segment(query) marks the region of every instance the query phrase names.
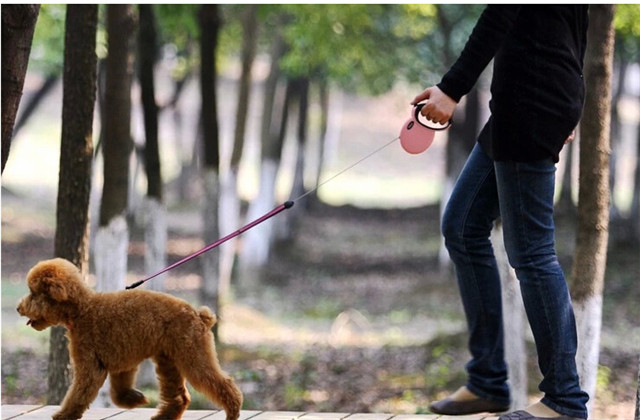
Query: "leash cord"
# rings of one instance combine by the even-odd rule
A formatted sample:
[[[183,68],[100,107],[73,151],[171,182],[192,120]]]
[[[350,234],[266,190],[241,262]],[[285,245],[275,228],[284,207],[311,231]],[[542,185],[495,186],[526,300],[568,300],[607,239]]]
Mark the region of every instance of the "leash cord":
[[[278,206],[266,214],[251,222],[232,233],[174,263],[163,269],[153,274],[126,287],[127,290],[133,289],[154,278],[194,258],[210,250],[235,237],[278,214],[283,211],[292,207],[296,201],[304,198],[310,194],[316,191],[321,187],[387,147],[400,138],[397,137],[384,145],[371,152],[346,168],[335,174],[305,193],[294,199],[286,202]]]
[[[389,146],[399,139],[399,137],[397,137],[392,140],[384,145],[371,152],[354,163],[327,179],[322,182],[312,189],[306,192],[292,201],[296,201],[303,198],[316,191],[321,187],[356,166],[365,160]]]

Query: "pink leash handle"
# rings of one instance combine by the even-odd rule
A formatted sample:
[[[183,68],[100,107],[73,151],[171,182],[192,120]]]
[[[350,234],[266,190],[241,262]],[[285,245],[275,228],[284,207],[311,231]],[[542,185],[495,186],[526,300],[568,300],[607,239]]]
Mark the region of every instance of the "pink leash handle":
[[[126,290],[133,289],[154,278],[210,250],[235,237],[276,215],[286,209],[290,208],[294,205],[294,201],[288,201],[275,208],[268,213],[242,227],[234,232],[199,250],[176,262],[156,273],[134,283],[126,287]]]

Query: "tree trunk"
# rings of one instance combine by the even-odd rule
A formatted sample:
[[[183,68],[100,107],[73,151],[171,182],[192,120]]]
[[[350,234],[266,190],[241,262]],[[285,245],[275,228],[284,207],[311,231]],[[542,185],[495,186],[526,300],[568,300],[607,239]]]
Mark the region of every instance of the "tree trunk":
[[[110,4],[107,9],[108,55],[106,65],[105,110],[103,155],[104,159],[104,181],[99,220],[99,226],[95,242],[94,252],[97,282],[96,291],[108,291],[123,290],[126,284],[127,265],[129,234],[126,217],[129,188],[129,163],[133,145],[130,133],[131,105],[131,87],[133,75],[134,47],[134,33],[137,23],[133,5],[121,4],[114,5]],[[94,405],[101,407],[110,406],[109,378],[102,387]]]
[[[278,110],[273,121],[279,121],[279,128],[270,134],[268,142],[263,144],[260,174],[260,184],[258,196],[252,202],[249,208],[247,217],[248,221],[252,221],[272,210],[275,206],[277,174],[280,166],[282,149],[287,127],[289,106],[292,94],[292,83],[287,83],[286,90],[282,99],[275,99]],[[260,271],[268,261],[274,236],[275,226],[275,220],[268,220],[245,233],[240,264],[241,272],[240,277],[245,292],[254,287],[259,280]]]
[[[616,88],[612,95],[611,104],[611,113],[610,136],[611,147],[610,164],[609,179],[611,195],[611,201],[610,216],[611,220],[615,220],[621,218],[620,210],[615,196],[616,178],[616,171],[618,151],[621,143],[620,139],[621,131],[621,125],[620,115],[618,111],[618,106],[623,93],[628,64],[624,58],[620,60],[616,79]]]
[[[65,37],[62,126],[60,164],[56,219],[55,256],[65,258],[79,267],[85,278],[88,273],[88,254],[89,208],[93,151],[92,127],[96,89],[96,74],[97,58],[95,53],[98,12],[98,5],[67,5]],[[47,404],[60,405],[69,385],[70,368],[64,327],[56,327],[51,330],[48,378]]]
[[[2,127],[1,140],[2,144],[1,163],[1,172],[3,172],[9,155],[14,124],[22,93],[34,31],[39,12],[40,5],[3,4],[1,9],[2,31],[2,95],[1,103],[2,113]]]
[[[324,78],[319,81],[319,86],[320,118],[320,131],[318,141],[318,157],[315,176],[315,184],[314,186],[316,189],[313,194],[317,199],[317,189],[321,181],[322,171],[324,164],[328,127],[329,105],[329,88],[327,80]]]
[[[571,290],[574,303],[579,339],[578,355],[576,359],[582,387],[591,396],[591,401],[595,401],[596,381],[599,353],[602,306],[602,298],[607,252],[610,196],[608,172],[610,151],[609,142],[609,133],[611,97],[610,84],[614,41],[613,18],[615,5],[591,5],[590,10],[590,21],[588,33],[588,45],[585,58],[585,75],[587,86],[584,113],[581,124],[580,173],[577,238],[571,277]]]
[[[636,163],[633,180],[633,189],[630,213],[631,232],[636,241],[636,245],[640,239],[640,169],[640,125],[638,125],[636,134],[637,138],[636,157]]]
[[[220,165],[218,121],[216,98],[216,82],[217,74],[215,62],[218,42],[218,35],[221,24],[218,6],[213,4],[202,5],[200,12],[201,42],[201,92],[202,106],[201,115],[204,151],[203,168],[203,173],[205,192],[203,206],[204,232],[204,240],[208,245],[219,238],[218,216],[219,196],[219,169]],[[202,256],[202,272],[201,302],[210,306],[216,312],[220,311],[218,288],[219,274],[219,249],[213,249]],[[214,328],[214,334],[217,339],[217,324]]]
[[[636,420],[640,420],[640,360],[639,358],[638,371],[638,385],[636,397],[636,404],[635,415],[634,419]]]
[[[140,25],[138,35],[138,48],[139,78],[141,90],[141,100],[143,108],[145,136],[144,160],[148,183],[147,188],[147,196],[162,200],[162,184],[160,166],[158,139],[158,108],[155,98],[154,69],[157,49],[155,17],[152,4],[139,4]]]
[[[139,13],[138,50],[138,61],[139,65],[138,74],[140,84],[145,134],[144,165],[147,181],[147,193],[141,208],[144,226],[145,254],[144,258],[146,275],[150,275],[163,269],[167,264],[166,250],[167,240],[167,222],[166,211],[162,201],[162,182],[158,138],[158,116],[159,110],[155,97],[154,69],[157,53],[157,36],[155,16],[152,4],[139,4],[138,7]],[[137,379],[137,383],[139,387],[157,386],[157,378],[154,365],[147,359],[140,367]],[[165,275],[161,275],[147,284],[147,289],[163,292]]]
[[[59,80],[59,75],[48,75],[38,90],[29,98],[24,103],[24,107],[20,108],[20,112],[18,115],[17,120],[13,129],[13,137],[15,137],[19,131],[26,123],[42,101],[54,88]]]
[[[573,160],[574,142],[565,145],[562,152],[564,155],[564,167],[561,184],[560,196],[555,208],[557,213],[571,216],[575,215],[576,210],[576,206],[574,205],[573,196],[572,180],[573,176]],[[576,138],[579,136],[576,133]]]
[[[501,223],[497,222],[492,232],[491,242],[496,250],[501,250],[505,252],[495,252],[502,285],[502,303],[504,318],[505,357],[508,368],[509,383],[512,396],[511,410],[519,410],[525,408],[528,404],[527,373],[527,359],[525,337],[528,327],[519,283],[514,270],[510,265],[504,246],[503,232]]]
[[[158,114],[159,110],[155,97],[154,68],[156,60],[157,46],[157,38],[156,25],[153,4],[139,4],[139,11],[140,25],[138,35],[138,50],[139,76],[141,91],[141,100],[143,108],[145,135],[144,160],[147,182],[147,194],[142,208],[145,234],[145,271],[149,276],[165,267],[167,263],[166,253],[167,231],[166,213],[162,200],[163,196],[158,137]],[[148,287],[152,290],[163,291],[164,275],[150,283]]]
[[[242,66],[240,78],[233,147],[229,170],[224,178],[220,198],[220,218],[221,234],[226,235],[238,229],[240,224],[240,205],[237,188],[237,181],[242,154],[244,147],[250,94],[252,82],[252,68],[255,58],[258,35],[258,20],[257,15],[258,5],[247,5],[243,17],[243,29]],[[224,300],[230,284],[237,243],[237,237],[220,246],[220,297]]]
[[[107,6],[107,24],[109,53],[107,59],[107,67],[105,97],[105,138],[103,147],[104,153],[104,181],[103,194],[100,211],[100,226],[105,228],[114,217],[125,215],[127,207],[129,168],[129,163],[132,146],[130,131],[131,101],[130,95],[133,71],[133,35],[136,23],[133,6],[129,5],[118,4]]]
[[[297,99],[298,110],[297,115],[297,141],[296,160],[292,185],[289,199],[294,200],[305,193],[304,180],[305,159],[307,139],[307,128],[309,102],[308,98],[309,94],[309,78],[299,78],[291,82],[294,97]],[[279,241],[289,241],[293,239],[297,223],[300,218],[306,209],[307,201],[304,200],[296,203],[297,205],[284,214],[276,220],[278,226],[276,239]]]
[[[272,46],[270,72],[265,84],[260,136],[262,146],[260,172],[260,183],[258,195],[250,204],[247,217],[249,222],[273,209],[275,182],[279,161],[279,154],[278,143],[279,133],[272,134],[274,123],[277,119],[274,115],[274,105],[281,107],[284,100],[277,90],[280,75],[279,60],[284,55],[286,46],[281,34],[276,34]],[[240,256],[240,273],[238,285],[242,291],[247,291],[256,283],[260,267],[265,263],[269,252],[270,233],[272,229],[271,221],[267,221],[247,232],[242,239],[243,246]]]

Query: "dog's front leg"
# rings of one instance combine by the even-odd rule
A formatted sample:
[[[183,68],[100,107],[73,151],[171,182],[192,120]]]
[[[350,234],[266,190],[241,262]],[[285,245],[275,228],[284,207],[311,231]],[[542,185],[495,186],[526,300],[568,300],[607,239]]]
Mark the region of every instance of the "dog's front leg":
[[[71,420],[80,419],[91,403],[96,397],[107,376],[107,371],[101,367],[97,359],[89,358],[85,355],[79,360],[74,357],[74,375],[72,383],[62,403],[60,411],[53,415],[53,420]]]

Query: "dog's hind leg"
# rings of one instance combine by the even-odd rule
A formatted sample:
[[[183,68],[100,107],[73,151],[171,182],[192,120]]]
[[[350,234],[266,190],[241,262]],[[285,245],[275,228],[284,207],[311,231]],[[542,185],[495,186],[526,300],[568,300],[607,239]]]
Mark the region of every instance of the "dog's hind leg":
[[[176,366],[173,360],[166,356],[162,355],[153,358],[156,365],[156,371],[159,381],[161,403],[158,414],[152,417],[152,420],[168,420],[179,419],[188,406],[191,400],[189,393],[186,387],[185,379]]]
[[[199,350],[188,354],[188,358],[178,360],[180,370],[186,377],[193,387],[204,394],[210,399],[223,408],[226,413],[226,420],[238,420],[243,400],[242,393],[233,380],[221,370],[213,346],[213,340],[205,342]]]
[[[148,403],[148,401],[144,395],[138,390],[134,389],[134,385],[137,372],[137,368],[131,370],[109,374],[110,378],[111,386],[110,394],[113,401],[119,407],[131,409]]]

